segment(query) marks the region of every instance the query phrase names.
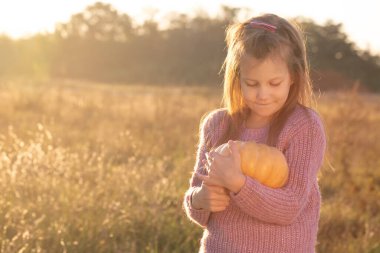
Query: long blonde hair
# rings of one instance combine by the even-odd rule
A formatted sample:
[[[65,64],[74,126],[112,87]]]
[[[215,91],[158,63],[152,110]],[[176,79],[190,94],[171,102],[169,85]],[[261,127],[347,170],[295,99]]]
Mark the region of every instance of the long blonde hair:
[[[225,132],[213,146],[215,147],[230,140],[234,140],[238,139],[244,123],[249,115],[249,108],[246,106],[242,95],[239,76],[240,76],[240,60],[243,55],[247,54],[259,60],[274,56],[279,56],[283,58],[287,64],[293,83],[291,86],[288,97],[284,105],[271,119],[268,135],[266,143],[271,146],[275,146],[279,135],[288,117],[293,111],[297,104],[306,107],[314,107],[316,103],[313,93],[310,77],[305,42],[301,30],[296,23],[293,24],[286,20],[274,14],[266,14],[264,15],[252,18],[244,22],[231,25],[226,30],[227,55],[221,70],[224,71],[224,86],[222,102],[222,107],[227,108],[227,114],[224,120],[227,120],[227,128]],[[259,28],[250,26],[251,21],[262,22],[278,27],[274,32]]]

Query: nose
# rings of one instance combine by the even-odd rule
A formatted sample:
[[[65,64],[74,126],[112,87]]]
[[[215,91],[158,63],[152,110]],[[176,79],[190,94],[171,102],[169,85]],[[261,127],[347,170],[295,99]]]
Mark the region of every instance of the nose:
[[[267,87],[261,87],[258,89],[257,96],[257,100],[262,101],[264,101],[268,99],[269,95],[269,93],[268,89],[265,88]]]

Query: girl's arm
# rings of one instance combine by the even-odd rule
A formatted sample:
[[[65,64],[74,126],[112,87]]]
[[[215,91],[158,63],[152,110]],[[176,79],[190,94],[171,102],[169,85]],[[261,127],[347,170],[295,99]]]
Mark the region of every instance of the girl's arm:
[[[183,207],[188,217],[194,222],[202,227],[206,227],[211,211],[200,209],[202,210],[195,209],[191,204],[191,198],[193,193],[196,189],[201,187],[202,181],[195,177],[195,173],[207,174],[203,166],[202,160],[206,158],[205,154],[207,151],[206,142],[206,138],[208,138],[210,133],[210,120],[211,122],[210,115],[204,120],[204,123],[201,129],[199,139],[200,137],[196,158],[196,163],[190,181],[190,186],[188,190],[187,190],[185,194],[183,203]]]
[[[326,144],[325,135],[322,125],[319,120],[314,120],[297,127],[296,133],[290,141],[288,149],[284,153],[289,166],[289,176],[288,183],[282,188],[274,189],[263,185],[248,176],[243,186],[237,194],[230,193],[230,196],[241,210],[249,215],[266,222],[284,225],[290,224],[294,222],[306,204],[312,186],[316,183],[317,177],[317,173],[322,163]]]

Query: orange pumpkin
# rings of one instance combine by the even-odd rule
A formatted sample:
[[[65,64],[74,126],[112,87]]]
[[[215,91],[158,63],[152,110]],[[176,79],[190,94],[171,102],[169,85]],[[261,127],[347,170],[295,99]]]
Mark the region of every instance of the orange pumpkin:
[[[253,142],[249,142],[235,141],[239,144],[239,148],[241,159],[241,169],[244,174],[253,178],[257,180],[261,183],[267,186],[274,188],[278,188],[284,186],[288,179],[289,169],[285,157],[282,152],[275,148],[267,145]],[[227,156],[231,154],[227,143],[225,143],[216,148],[214,152]]]

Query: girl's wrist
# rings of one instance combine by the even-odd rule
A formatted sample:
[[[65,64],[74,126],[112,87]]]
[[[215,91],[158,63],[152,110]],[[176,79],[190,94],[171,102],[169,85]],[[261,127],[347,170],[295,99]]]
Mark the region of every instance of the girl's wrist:
[[[231,186],[230,184],[229,190],[235,194],[237,194],[241,189],[245,183],[246,179],[246,176],[243,174],[239,174],[239,176],[235,179],[231,181]]]

